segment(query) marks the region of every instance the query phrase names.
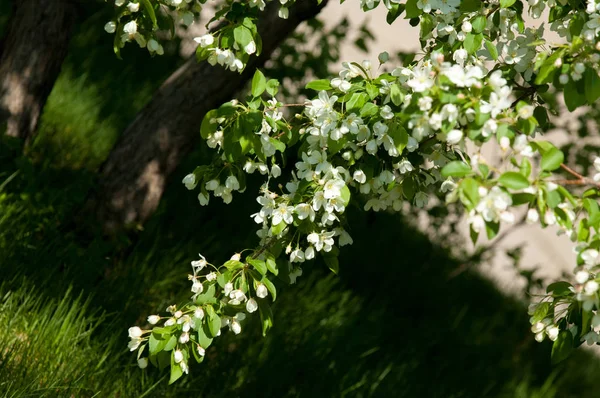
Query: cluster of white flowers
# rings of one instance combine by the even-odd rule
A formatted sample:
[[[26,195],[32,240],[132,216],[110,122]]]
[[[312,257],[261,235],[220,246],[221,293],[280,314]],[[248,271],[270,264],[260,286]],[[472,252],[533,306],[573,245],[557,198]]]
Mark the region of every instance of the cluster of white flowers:
[[[537,322],[532,325],[531,330],[535,335],[535,341],[541,342],[547,337],[552,341],[556,341],[558,337],[560,330],[558,326],[554,323],[552,318],[545,318],[541,321]],[[533,315],[537,305],[532,305],[529,309],[529,314]]]
[[[286,20],[289,16],[289,7],[295,2],[292,0],[278,0],[281,5],[278,13],[279,17]],[[258,7],[262,12],[266,6],[265,0],[249,0],[248,3],[251,7]]]
[[[215,42],[215,37],[209,33],[195,38],[194,39],[201,48],[207,48],[210,54],[206,60],[212,65],[218,64],[233,71],[242,71],[246,65],[238,58],[236,56],[235,52],[228,49],[223,49],[212,46]],[[256,53],[256,45],[254,41],[252,41],[244,48],[244,52],[249,55]]]
[[[459,200],[467,207],[469,225],[477,237],[483,231],[493,238],[502,224],[515,223],[514,206],[527,205],[526,223],[557,226],[560,233],[579,243],[575,284],[530,309],[535,339],[556,341],[566,329],[555,306],[577,301],[591,317],[591,329],[581,338],[589,343],[600,343],[599,285],[596,275],[600,266],[599,241],[589,243],[599,226],[587,226],[585,217],[600,219],[598,206],[576,198],[549,176],[563,164],[564,156],[553,144],[532,139],[539,130],[538,110],[546,110],[532,95],[531,79],[540,73],[540,65],[554,55],[537,52],[545,45],[542,26],[536,29],[524,27],[521,13],[496,1],[484,2],[477,10],[464,12],[460,0],[419,0],[416,6],[433,27],[422,31],[423,42],[441,44],[442,51],[431,51],[417,63],[374,77],[371,62],[343,63],[338,77],[311,86],[319,91],[292,120],[286,121],[277,98],[263,100],[265,90],[274,96],[261,72],[253,78],[252,101],[247,107],[235,101],[208,114],[200,130],[209,147],[218,150],[221,156],[212,166],[203,166],[181,181],[190,191],[200,186],[199,202],[208,205],[210,193],[230,204],[234,192],[246,189],[242,172],[267,176],[256,200],[261,207],[251,216],[258,225],[259,247],[243,262],[238,252],[220,267],[209,264],[203,256],[192,262],[193,274],[189,276],[194,303],[179,311],[173,305],[164,323],[178,337],[172,360],[187,372],[188,344],[196,344],[192,352],[203,356],[206,348],[190,337],[190,332],[208,324],[214,338],[227,326],[235,335],[241,332],[245,315],[259,311],[264,327],[269,325],[266,296],[276,297],[275,288],[269,277],[287,266],[290,283],[303,273],[299,265],[321,254],[332,270],[337,269],[337,248],[354,242],[344,227],[344,213],[352,198],[370,211],[401,211],[407,201],[418,207],[426,207],[431,197],[445,197],[448,203]],[[209,63],[240,72],[249,56],[258,51],[254,40],[242,47],[220,48],[219,32],[195,38]],[[559,83],[581,80],[600,60],[600,55],[582,52],[564,60],[557,57],[551,67],[560,68]],[[572,26],[565,22],[578,11],[588,15],[582,36],[593,46],[600,29],[600,5],[590,0],[585,11],[572,9],[549,26],[567,37]],[[488,141],[496,141],[508,161],[499,168],[491,167],[479,153],[468,156],[467,140],[479,146]],[[286,149],[294,145],[299,148],[297,161],[290,165],[290,179],[274,188],[273,180],[281,176],[288,156]],[[546,7],[558,6],[555,1],[529,0],[529,12],[538,18]],[[143,349],[144,330],[130,328],[130,349]],[[135,19],[123,26],[124,40],[138,40]],[[267,3],[263,0],[249,0],[245,5],[263,10]],[[380,3],[375,0],[360,0],[363,9],[372,9]],[[280,16],[286,17],[291,0],[281,0]],[[600,182],[600,157],[592,163],[598,172],[592,181]],[[153,326],[163,319],[153,314],[147,321]],[[489,70],[489,59],[506,66]],[[381,53],[379,62],[386,63],[390,56]],[[542,158],[538,169],[530,163]],[[148,44],[158,54],[158,47]]]

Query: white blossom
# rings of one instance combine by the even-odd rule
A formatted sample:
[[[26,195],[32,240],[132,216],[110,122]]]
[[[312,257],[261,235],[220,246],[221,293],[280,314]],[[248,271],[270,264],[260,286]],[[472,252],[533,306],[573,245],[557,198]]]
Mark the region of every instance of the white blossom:
[[[252,313],[256,311],[258,309],[258,305],[255,299],[251,298],[246,302],[246,311],[247,309],[248,313]]]
[[[256,293],[257,297],[262,298],[266,298],[268,294],[268,290],[266,286],[264,284],[260,283],[256,286]]]

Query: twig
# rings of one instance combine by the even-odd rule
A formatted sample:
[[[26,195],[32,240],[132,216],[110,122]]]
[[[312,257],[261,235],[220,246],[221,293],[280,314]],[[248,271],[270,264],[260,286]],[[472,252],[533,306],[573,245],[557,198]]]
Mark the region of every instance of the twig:
[[[580,174],[576,172],[572,169],[567,166],[564,163],[560,165],[561,168],[566,171],[570,174],[576,177],[581,180],[585,180],[585,177]]]
[[[563,185],[575,185],[579,186],[588,185],[593,185],[600,188],[600,183],[583,176],[564,164],[561,164],[560,167],[568,173],[572,175],[578,179],[574,180],[562,180],[552,181],[552,182]]]

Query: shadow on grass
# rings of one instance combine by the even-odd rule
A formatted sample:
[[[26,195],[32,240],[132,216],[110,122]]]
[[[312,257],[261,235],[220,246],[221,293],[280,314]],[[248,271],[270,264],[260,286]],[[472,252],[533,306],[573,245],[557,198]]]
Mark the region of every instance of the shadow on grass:
[[[427,397],[594,397],[593,382],[600,369],[593,358],[581,351],[554,370],[549,366],[549,346],[533,342],[524,305],[499,293],[492,284],[472,271],[447,279],[457,263],[425,236],[405,225],[401,217],[387,214],[363,214],[355,209],[350,210],[350,231],[356,243],[342,251],[340,276],[331,275],[321,263],[307,264],[298,285],[282,288],[275,309],[275,328],[263,339],[256,318],[248,321],[239,337],[227,333],[208,350],[205,363],[192,367],[190,376],[170,387],[156,369],[138,370],[133,354],[126,352],[126,327],[143,323],[145,315],[162,311],[169,304],[188,298],[187,266],[198,251],[216,261],[254,243],[251,209],[241,203],[253,203],[250,192],[227,206],[216,202],[203,209],[179,183],[171,187],[157,214],[132,248],[121,250],[129,241],[107,242],[99,238],[84,244],[68,223],[69,215],[82,199],[89,180],[85,173],[32,169],[29,175],[23,171],[0,196],[0,226],[2,230],[0,272],[8,281],[0,288],[3,297],[2,318],[19,320],[0,323],[5,348],[0,357],[0,379],[11,381],[0,385],[0,396],[143,396],[189,396],[332,397],[336,396]],[[76,294],[64,295],[71,285]],[[70,304],[75,314],[67,315]]]

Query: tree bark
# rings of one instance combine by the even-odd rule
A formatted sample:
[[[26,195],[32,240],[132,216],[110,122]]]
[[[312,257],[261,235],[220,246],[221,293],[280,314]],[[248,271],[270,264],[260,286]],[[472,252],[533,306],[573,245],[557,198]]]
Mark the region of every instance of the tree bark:
[[[0,127],[6,123],[6,135],[23,139],[26,143],[31,140],[35,132],[43,107],[59,73],[62,64],[67,52],[69,40],[75,23],[76,9],[71,0],[14,0],[13,14],[0,48]]]
[[[87,209],[94,211],[107,233],[112,233],[124,227],[140,225],[154,212],[161,198],[169,177],[185,155],[189,153],[199,138],[199,127],[205,114],[233,97],[238,90],[252,77],[254,69],[264,63],[284,39],[302,22],[316,16],[327,0],[318,5],[316,0],[301,0],[291,9],[287,21],[277,17],[279,2],[273,1],[261,15],[258,28],[264,44],[261,57],[253,57],[242,74],[227,71],[219,66],[211,66],[206,62],[199,64],[192,58],[188,61],[164,82],[151,100],[124,132],[101,169],[98,185],[87,204]]]

